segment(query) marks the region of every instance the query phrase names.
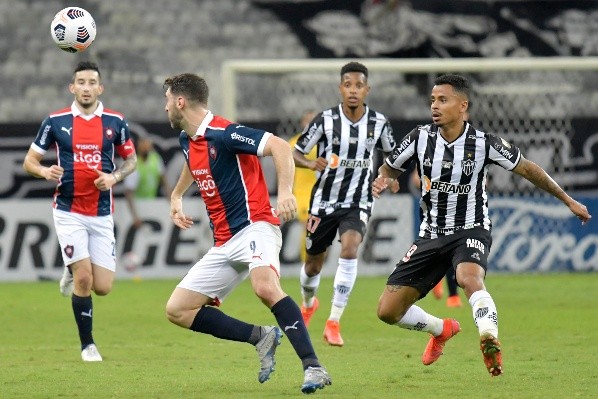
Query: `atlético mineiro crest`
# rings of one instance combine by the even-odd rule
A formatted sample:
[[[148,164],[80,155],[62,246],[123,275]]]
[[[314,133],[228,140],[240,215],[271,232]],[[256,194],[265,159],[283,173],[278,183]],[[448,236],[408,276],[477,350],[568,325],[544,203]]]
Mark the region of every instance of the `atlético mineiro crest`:
[[[472,174],[475,169],[476,165],[476,161],[469,159],[465,160],[462,160],[461,163],[462,169],[464,173],[468,176]]]
[[[105,138],[111,141],[115,134],[114,132],[111,128],[107,128],[104,132]]]
[[[215,147],[211,145],[209,145],[208,148],[208,153],[211,159],[215,160],[217,156],[217,151]]]
[[[65,245],[64,251],[65,255],[69,258],[72,258],[74,253],[74,246],[72,245],[67,245],[66,247]]]

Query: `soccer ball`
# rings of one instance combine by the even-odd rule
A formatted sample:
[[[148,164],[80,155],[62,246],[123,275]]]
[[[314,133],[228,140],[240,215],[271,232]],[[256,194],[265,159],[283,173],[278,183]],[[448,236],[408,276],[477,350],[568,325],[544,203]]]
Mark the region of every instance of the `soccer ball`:
[[[54,18],[51,24],[51,34],[53,39],[60,49],[72,53],[83,51],[89,47],[95,38],[96,34],[96,25],[92,15],[83,8],[75,7],[67,7],[57,13]]]

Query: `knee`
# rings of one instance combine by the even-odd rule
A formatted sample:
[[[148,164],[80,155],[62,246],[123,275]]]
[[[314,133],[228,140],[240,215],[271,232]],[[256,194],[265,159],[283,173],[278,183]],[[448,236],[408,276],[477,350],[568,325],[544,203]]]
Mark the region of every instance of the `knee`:
[[[85,270],[78,270],[74,275],[74,284],[78,289],[79,291],[83,292],[87,292],[91,290],[93,286],[93,275],[89,272]]]
[[[100,296],[104,296],[110,293],[112,289],[112,286],[110,285],[106,285],[104,286],[98,286],[94,287],[94,291],[96,295]]]
[[[254,287],[254,291],[256,295],[264,304],[270,308],[280,300],[286,296],[282,290],[275,286],[271,285],[262,284]]]
[[[166,317],[171,323],[181,326],[183,326],[183,323],[184,313],[181,308],[177,306],[173,303],[170,300],[167,304],[165,309]]]
[[[377,312],[377,315],[380,320],[385,323],[391,325],[393,325],[399,322],[402,317],[402,315],[397,314],[397,312],[379,305]]]

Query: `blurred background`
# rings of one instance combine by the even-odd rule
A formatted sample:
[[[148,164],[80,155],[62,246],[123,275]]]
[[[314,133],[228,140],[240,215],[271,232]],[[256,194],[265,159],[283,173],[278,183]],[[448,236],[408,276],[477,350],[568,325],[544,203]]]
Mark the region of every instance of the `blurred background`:
[[[338,104],[339,68],[349,60],[359,60],[369,67],[371,91],[367,104],[390,117],[398,141],[417,124],[429,123],[428,94],[435,76],[447,71],[465,74],[474,86],[470,119],[477,128],[500,135],[522,148],[524,155],[541,165],[571,194],[585,202],[596,217],[598,207],[598,4],[593,0],[496,1],[492,0],[419,1],[383,0],[177,0],[81,0],[74,2],[51,0],[0,0],[0,193],[0,280],[25,280],[59,277],[62,266],[52,225],[50,203],[54,185],[25,176],[20,164],[46,114],[71,103],[72,97],[67,88],[76,62],[89,59],[100,64],[104,85],[103,104],[126,114],[134,137],[149,137],[164,160],[167,178],[173,186],[184,162],[178,152],[177,133],[170,128],[164,110],[162,83],[167,76],[190,71],[204,76],[211,88],[210,107],[213,112],[254,127],[264,128],[287,139],[301,130],[300,117],[307,110],[322,110]],[[491,271],[598,271],[598,230],[595,221],[584,227],[568,214],[568,209],[496,166],[488,175],[495,229]],[[141,260],[134,274],[149,278],[180,276],[213,242],[200,198],[188,199],[187,206],[199,221],[194,231],[182,233],[171,227],[164,193],[157,200],[138,201],[144,225],[134,227],[119,187],[115,190],[118,254],[134,251]],[[405,179],[400,195],[384,197],[375,209],[361,257],[363,273],[387,274],[414,238],[418,206]],[[57,49],[50,35],[50,24],[56,12],[67,6],[83,7],[93,15],[97,26],[96,42],[84,53],[70,54]],[[300,225],[291,222],[283,227],[286,238],[281,260],[290,274],[298,272]],[[263,163],[273,196],[276,186],[272,165]]]

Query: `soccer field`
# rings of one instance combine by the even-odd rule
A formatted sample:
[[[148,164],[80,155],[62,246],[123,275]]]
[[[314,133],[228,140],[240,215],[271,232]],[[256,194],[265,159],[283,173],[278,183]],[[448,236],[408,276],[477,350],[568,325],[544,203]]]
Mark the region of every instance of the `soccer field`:
[[[330,279],[322,279],[319,296],[323,305],[312,321],[310,331],[318,355],[331,374],[333,384],[315,395],[338,398],[567,398],[598,397],[597,344],[598,273],[584,274],[509,275],[494,274],[488,277],[487,285],[497,303],[505,374],[492,379],[484,368],[470,308],[450,309],[431,295],[418,303],[426,310],[440,317],[456,317],[464,330],[447,344],[444,355],[432,366],[422,366],[420,357],[428,339],[427,334],[386,326],[375,317],[377,300],[386,278],[359,278],[341,323],[345,347],[328,347],[321,338],[332,292]],[[191,332],[171,325],[164,316],[164,306],[177,281],[117,281],[112,293],[105,298],[94,297],[94,337],[104,358],[103,363],[83,363],[80,358],[78,339],[69,300],[59,295],[57,282],[0,284],[0,398],[288,398],[301,396],[302,370],[289,342],[285,338],[277,353],[277,369],[268,382],[261,384],[256,380],[259,364],[254,348],[246,344],[225,341]],[[221,306],[225,312],[253,323],[274,324],[274,318],[251,291],[248,282],[244,282]],[[298,279],[282,279],[283,287],[298,301],[299,297]]]

